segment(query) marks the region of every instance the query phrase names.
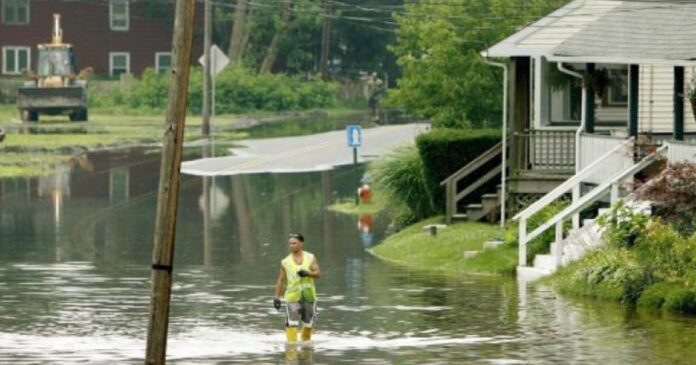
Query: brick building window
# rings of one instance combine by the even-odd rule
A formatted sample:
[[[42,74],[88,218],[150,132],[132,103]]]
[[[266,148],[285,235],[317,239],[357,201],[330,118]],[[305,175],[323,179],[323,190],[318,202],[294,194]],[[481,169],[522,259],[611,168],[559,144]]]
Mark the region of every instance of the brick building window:
[[[110,22],[110,29],[117,31],[127,31],[129,28],[129,0],[109,0]]]
[[[17,47],[9,46],[7,47],[2,47],[2,55],[3,59],[2,70],[2,74],[14,75],[19,74],[30,68],[30,47]]]
[[[166,72],[171,66],[171,53],[169,52],[157,52],[155,55],[155,66],[157,73],[159,73]]]
[[[111,76],[119,76],[122,74],[130,74],[130,54],[126,52],[110,52],[109,55],[109,72]]]
[[[25,25],[29,23],[29,0],[2,0],[2,23],[10,25]]]

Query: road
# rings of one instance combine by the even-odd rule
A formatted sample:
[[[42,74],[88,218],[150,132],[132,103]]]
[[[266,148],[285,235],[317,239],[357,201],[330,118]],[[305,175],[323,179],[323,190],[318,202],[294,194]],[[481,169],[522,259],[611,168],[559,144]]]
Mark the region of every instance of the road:
[[[329,170],[337,166],[345,165],[353,163],[352,151],[347,145],[346,133],[344,130],[305,136],[252,140],[244,140],[239,142],[240,147],[230,148],[232,155],[223,157],[205,158],[182,163],[182,173],[201,176],[218,176],[260,173],[285,173]],[[405,124],[363,129],[363,146],[359,148],[358,161],[363,162],[374,158],[396,147],[413,143],[416,136],[428,130],[429,124]]]

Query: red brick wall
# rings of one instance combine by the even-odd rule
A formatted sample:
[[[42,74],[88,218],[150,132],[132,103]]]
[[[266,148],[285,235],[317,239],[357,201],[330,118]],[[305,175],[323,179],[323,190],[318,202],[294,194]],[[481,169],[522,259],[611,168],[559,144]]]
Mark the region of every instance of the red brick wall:
[[[109,8],[109,0],[60,1],[54,0],[30,0],[30,21],[28,25],[7,25],[0,23],[0,46],[27,46],[31,48],[32,68],[36,67],[37,44],[50,42],[52,32],[53,14],[61,14],[61,25],[63,29],[63,41],[73,44],[79,69],[89,66],[93,67],[98,74],[109,74],[109,52],[130,52],[130,69],[132,73],[138,74],[148,67],[155,67],[155,52],[170,52],[173,27],[173,21],[148,18],[143,12],[142,5],[137,1],[131,0],[129,14],[129,31],[115,31],[110,29]],[[196,65],[203,49],[203,6],[199,4],[196,15],[196,25],[194,39],[193,61]],[[0,51],[0,63],[3,56]],[[173,13],[173,4],[170,9]]]

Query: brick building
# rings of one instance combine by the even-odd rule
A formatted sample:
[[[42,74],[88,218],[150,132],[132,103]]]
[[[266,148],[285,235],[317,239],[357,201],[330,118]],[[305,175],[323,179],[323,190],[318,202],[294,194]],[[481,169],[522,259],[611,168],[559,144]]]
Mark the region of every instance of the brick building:
[[[37,44],[50,43],[53,18],[53,14],[60,14],[64,41],[74,45],[78,70],[90,66],[99,74],[117,76],[124,73],[140,74],[145,68],[151,67],[160,71],[167,68],[171,60],[171,41],[173,26],[174,1],[132,0],[0,0],[0,75],[5,76],[19,75],[26,68],[36,69]],[[194,61],[202,53],[203,9],[199,5],[193,51]]]

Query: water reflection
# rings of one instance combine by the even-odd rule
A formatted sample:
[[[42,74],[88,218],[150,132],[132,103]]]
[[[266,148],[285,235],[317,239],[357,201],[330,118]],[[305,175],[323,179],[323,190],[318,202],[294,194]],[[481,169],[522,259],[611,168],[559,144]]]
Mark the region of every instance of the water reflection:
[[[387,219],[377,216],[354,217],[334,214],[324,208],[336,199],[353,196],[351,168],[319,173],[183,179],[177,235],[169,357],[173,364],[247,363],[260,364],[299,363],[424,364],[464,363],[485,364],[529,363],[688,364],[696,355],[693,317],[662,317],[604,303],[569,301],[544,288],[519,286],[509,278],[471,277],[452,278],[421,270],[410,271],[382,263],[365,254],[364,247],[382,239]],[[159,159],[158,151],[135,150],[117,154],[89,155],[91,168],[76,166],[52,178],[0,180],[0,363],[25,364],[86,362],[92,364],[141,363],[149,299],[149,274]],[[317,255],[326,274],[318,281],[319,299],[316,334],[311,345],[301,344],[288,354],[284,341],[284,316],[272,308],[270,301],[280,259],[285,256],[287,231],[301,231],[307,238],[306,248]]]

